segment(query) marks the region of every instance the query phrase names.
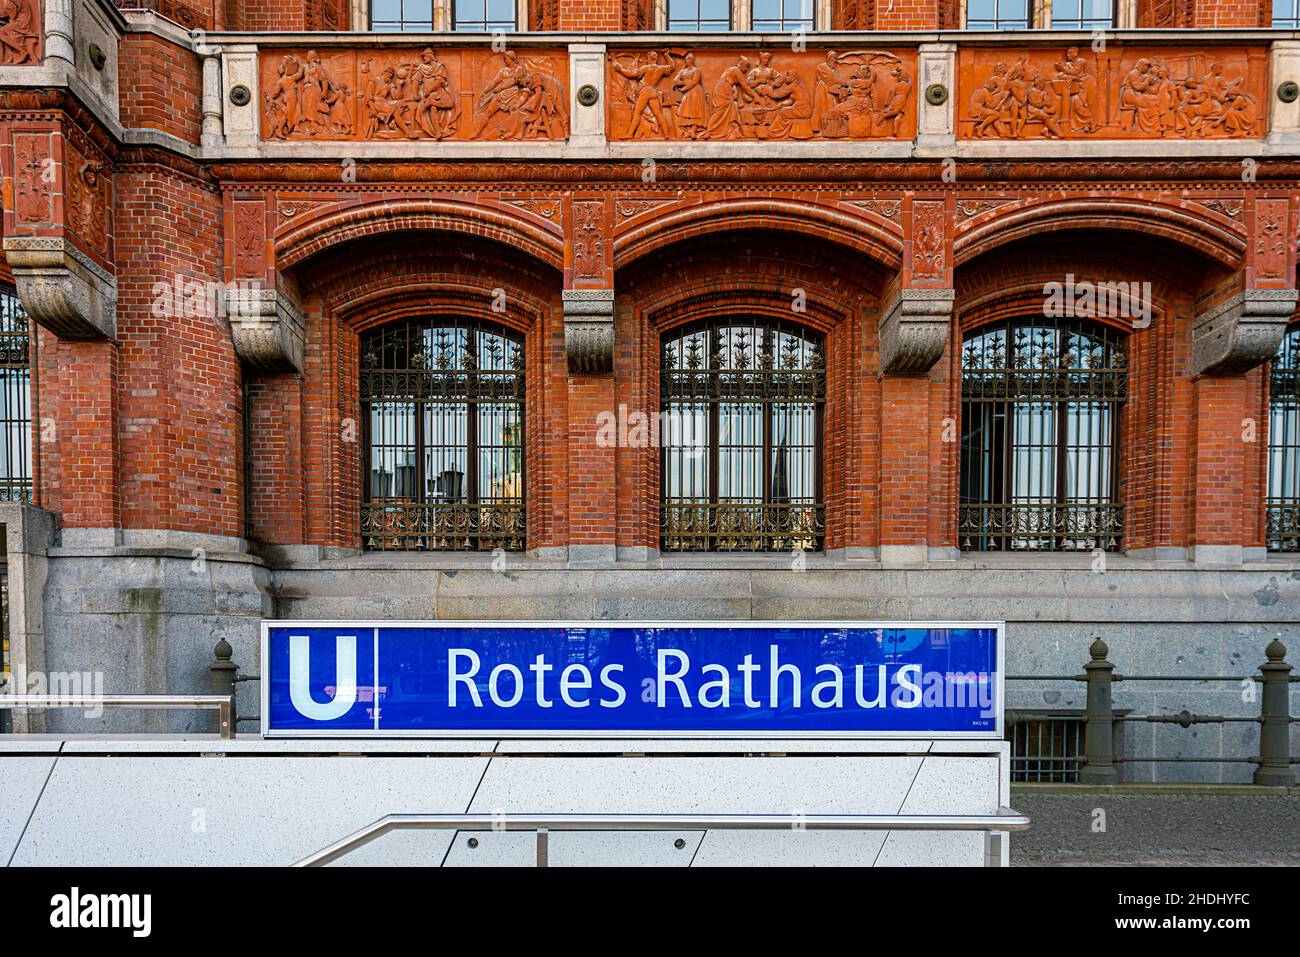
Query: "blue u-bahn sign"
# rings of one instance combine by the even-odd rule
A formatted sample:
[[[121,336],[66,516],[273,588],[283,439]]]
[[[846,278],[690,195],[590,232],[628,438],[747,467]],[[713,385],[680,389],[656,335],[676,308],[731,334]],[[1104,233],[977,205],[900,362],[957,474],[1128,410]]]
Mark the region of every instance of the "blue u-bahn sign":
[[[1004,628],[1000,623],[770,622],[382,622],[267,621],[262,628],[262,732],[269,736],[298,736],[761,737],[1002,737]]]

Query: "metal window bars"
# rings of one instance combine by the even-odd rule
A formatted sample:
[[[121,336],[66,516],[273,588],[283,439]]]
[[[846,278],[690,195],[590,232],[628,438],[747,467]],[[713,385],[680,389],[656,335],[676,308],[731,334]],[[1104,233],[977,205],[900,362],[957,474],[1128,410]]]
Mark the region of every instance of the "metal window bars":
[[[1265,500],[1266,540],[1269,550],[1287,552],[1300,551],[1300,326],[1287,333],[1269,370],[1270,405],[1269,410],[1268,481]]]
[[[1117,482],[1119,410],[1127,394],[1127,370],[1122,336],[1100,324],[1045,320],[1009,320],[968,334],[962,350],[962,436],[958,536],[964,550],[1112,550],[1120,548],[1124,529],[1124,506],[1113,499]]]
[[[0,502],[29,502],[32,495],[30,381],[30,340],[28,319],[16,294],[11,290],[0,290]]]
[[[503,327],[439,319],[426,319],[381,327],[364,338],[361,350],[360,394],[365,432],[365,469],[361,527],[364,546],[371,550],[523,550],[526,540],[524,488],[524,354],[522,338]]]
[[[821,549],[824,535],[822,488],[823,409],[826,385],[822,338],[793,324],[755,320],[728,319],[689,327],[666,336],[662,345],[660,437],[662,494],[660,548],[665,551],[781,551]]]

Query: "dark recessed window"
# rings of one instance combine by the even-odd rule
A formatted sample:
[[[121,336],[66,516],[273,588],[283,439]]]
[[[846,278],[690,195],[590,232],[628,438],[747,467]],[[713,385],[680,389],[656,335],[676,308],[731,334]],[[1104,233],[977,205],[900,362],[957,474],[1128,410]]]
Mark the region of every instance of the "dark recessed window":
[[[811,32],[814,28],[814,0],[753,0],[752,15],[752,30],[759,32],[784,32],[801,30]]]
[[[28,319],[16,294],[11,290],[0,290],[0,502],[30,502],[32,490],[32,454],[30,378],[30,344]]]
[[[668,551],[767,551],[816,550],[822,548],[823,520],[821,457],[825,372],[822,337],[790,324],[734,320],[690,327],[670,334],[663,340],[661,378],[662,412],[658,425],[662,472],[661,549]]]
[[[1123,506],[1115,500],[1119,413],[1126,396],[1126,369],[1123,336],[1101,325],[1029,320],[985,325],[965,338],[962,356],[962,435],[958,542],[966,550],[1083,550],[1120,548],[1123,530]]]
[[[1266,536],[1269,548],[1278,551],[1300,551],[1300,328],[1294,328],[1286,335],[1276,357],[1271,364],[1269,378],[1270,396],[1269,419],[1268,481],[1266,496]]]
[[[972,30],[1022,30],[1032,27],[1033,9],[1031,0],[968,0],[967,7],[966,28]]]
[[[670,31],[693,32],[728,31],[731,27],[731,13],[730,0],[668,0],[667,25]]]
[[[1114,26],[1113,0],[1053,0],[1051,10],[1051,24],[1054,29],[1083,29],[1090,30],[1110,28]]]
[[[521,550],[525,547],[524,469],[524,354],[522,337],[501,327],[451,321],[439,318],[385,326],[364,336],[361,346],[360,395],[365,432],[364,487],[361,519],[363,543],[367,549],[460,550],[496,549]]]

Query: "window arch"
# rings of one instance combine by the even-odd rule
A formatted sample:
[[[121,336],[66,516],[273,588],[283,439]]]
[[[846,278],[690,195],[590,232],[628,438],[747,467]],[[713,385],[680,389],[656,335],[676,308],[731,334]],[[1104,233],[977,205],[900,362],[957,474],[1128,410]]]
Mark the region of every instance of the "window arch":
[[[26,502],[31,500],[32,486],[30,339],[28,319],[17,295],[12,289],[0,289],[0,433],[0,502]]]
[[[1294,327],[1287,333],[1270,368],[1268,479],[1266,494],[1266,537],[1269,549],[1277,551],[1300,551],[1300,327]]]
[[[824,528],[821,463],[825,374],[822,336],[792,324],[758,319],[724,319],[671,331],[662,341],[660,440],[662,501],[661,550],[762,551],[817,550],[822,547]]]
[[[965,337],[962,353],[962,439],[960,472],[959,541],[964,550],[1067,550],[1118,549],[1122,543],[1124,509],[1116,499],[1119,410],[1126,397],[1127,375],[1122,335],[1100,324],[1031,319],[1015,319],[979,328]]]
[[[369,549],[460,550],[496,549],[522,550],[525,545],[524,462],[524,350],[521,336],[500,326],[439,317],[390,324],[363,335],[360,354],[360,398],[365,435],[364,484],[361,518],[363,545]]]

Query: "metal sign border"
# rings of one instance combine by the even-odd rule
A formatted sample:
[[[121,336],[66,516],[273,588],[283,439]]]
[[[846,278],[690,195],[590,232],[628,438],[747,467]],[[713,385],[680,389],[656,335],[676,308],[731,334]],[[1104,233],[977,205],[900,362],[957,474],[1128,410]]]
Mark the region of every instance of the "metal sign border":
[[[473,739],[553,739],[600,740],[643,739],[751,740],[971,740],[976,741],[1003,740],[1005,732],[1005,621],[741,620],[451,620],[263,619],[261,623],[259,672],[261,679],[260,737],[271,739],[318,738],[362,739],[407,738],[438,740]],[[403,729],[362,731],[356,730],[269,729],[269,674],[267,669],[270,628],[295,626],[311,628],[486,628],[748,628],[766,629],[839,627],[869,629],[898,628],[993,628],[996,633],[995,729],[990,731],[871,732],[857,731],[788,731],[757,734],[752,731],[624,730],[587,731],[570,729],[448,730]]]

